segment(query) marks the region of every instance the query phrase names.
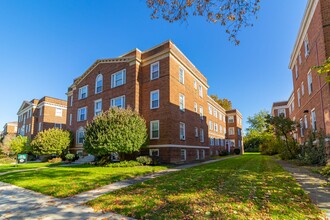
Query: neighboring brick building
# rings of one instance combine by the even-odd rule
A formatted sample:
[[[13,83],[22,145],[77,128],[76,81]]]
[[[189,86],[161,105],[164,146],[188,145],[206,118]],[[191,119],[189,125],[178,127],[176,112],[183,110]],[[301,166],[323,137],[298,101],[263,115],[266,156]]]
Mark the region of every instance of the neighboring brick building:
[[[242,127],[242,117],[241,113],[238,110],[234,109],[232,110],[227,110],[226,112],[227,126],[227,134],[226,139],[227,137],[226,145],[226,149],[230,152],[232,153],[235,148],[239,148],[244,154],[243,140]]]
[[[282,101],[278,102],[274,102],[272,107],[271,114],[274,116],[280,116],[284,117],[289,118],[290,114],[289,113],[289,108],[288,101]]]
[[[66,121],[67,109],[66,104],[68,103],[64,100],[59,99],[46,96],[39,100],[37,98],[30,101],[24,101],[21,106],[17,114],[18,116],[18,127],[17,131],[18,135],[27,136],[32,139],[39,131],[55,127],[66,129]]]
[[[75,135],[75,145],[72,151],[83,152],[84,126],[102,111],[106,110],[113,106],[124,107],[131,107],[140,113],[146,120],[150,139],[148,147],[149,155],[159,155],[163,162],[174,163],[208,159],[210,155],[219,152],[221,145],[224,149],[226,128],[225,117],[225,110],[210,98],[208,96],[208,87],[207,79],[202,74],[170,40],[143,52],[137,49],[117,58],[98,60],[81,76],[75,80],[68,90],[68,106],[67,125]]]
[[[18,122],[9,122],[4,125],[2,134],[3,136],[8,135],[15,135],[17,134],[17,130]]]
[[[320,65],[330,56],[330,0],[309,0],[305,12],[291,57],[289,67],[292,71],[293,85],[293,92],[290,97],[287,107],[290,119],[294,120],[301,125],[296,136],[298,143],[305,142],[309,131],[318,131],[323,130],[326,134],[330,135],[330,84],[326,82],[324,76],[319,76],[312,67]]]

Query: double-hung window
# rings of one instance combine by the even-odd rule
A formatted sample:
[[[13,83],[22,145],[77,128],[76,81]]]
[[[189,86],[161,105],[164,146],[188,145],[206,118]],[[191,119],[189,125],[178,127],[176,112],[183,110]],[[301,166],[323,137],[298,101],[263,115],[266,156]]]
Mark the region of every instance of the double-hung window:
[[[312,126],[312,130],[315,131],[317,129],[316,124],[316,117],[315,110],[312,110],[311,113],[311,118]]]
[[[157,62],[152,64],[151,63],[150,70],[150,79],[153,80],[159,78],[159,62]]]
[[[313,73],[309,72],[307,77],[308,81],[308,90],[309,96],[311,94],[313,90],[312,83],[312,74]]]
[[[228,129],[229,135],[234,135],[235,133],[235,131],[233,127],[231,127]]]
[[[55,116],[62,117],[62,109],[58,108],[56,108],[55,111]]]
[[[179,82],[182,84],[184,84],[184,71],[180,66],[179,71]]]
[[[303,97],[304,95],[304,82],[302,82],[301,85],[301,93]]]
[[[201,128],[200,131],[200,142],[202,142],[203,144],[204,140],[204,129]]]
[[[88,97],[88,85],[84,86],[80,88],[79,89],[78,97],[79,101],[81,99],[83,99]]]
[[[234,123],[234,116],[228,116],[228,123]]]
[[[202,97],[203,97],[203,90],[201,85],[199,85],[199,96]]]
[[[301,102],[300,89],[297,90],[297,94],[298,100],[297,99],[298,102],[298,107],[302,106],[301,105]]]
[[[85,107],[81,108],[80,109],[79,107],[77,116],[77,121],[85,121],[87,117],[87,108]]]
[[[111,99],[111,107],[125,108],[125,96],[122,96],[118,97]]]
[[[200,106],[200,117],[203,121],[204,114],[203,116],[203,108],[204,107]]]
[[[301,137],[304,137],[304,130],[303,121],[304,120],[300,119],[300,124],[299,122],[300,128],[300,133]]]
[[[185,161],[186,159],[186,149],[181,149],[181,161]]]
[[[100,114],[101,114],[102,110],[102,99],[101,99],[94,101],[94,116],[96,116]]]
[[[180,140],[185,140],[185,123],[180,122]]]
[[[150,124],[150,139],[159,139],[159,120],[154,120],[156,121],[151,121]]]
[[[199,132],[197,127],[195,127],[195,137],[198,137],[199,136]]]
[[[151,91],[150,96],[150,109],[155,109],[159,108],[159,90],[154,90],[156,91]]]
[[[308,129],[308,122],[307,115],[304,115],[304,119],[305,129]]]
[[[118,72],[111,75],[111,88],[114,88],[125,84],[126,82],[126,70],[124,70],[126,69],[122,70]]]
[[[85,133],[83,128],[81,128],[77,130],[76,135],[76,143],[78,144],[82,144],[84,143],[84,139]]]
[[[304,41],[305,53],[305,57],[307,57],[310,53],[310,49],[308,37],[306,36]]]
[[[180,94],[179,97],[179,106],[181,111],[185,111],[185,96],[182,94]]]

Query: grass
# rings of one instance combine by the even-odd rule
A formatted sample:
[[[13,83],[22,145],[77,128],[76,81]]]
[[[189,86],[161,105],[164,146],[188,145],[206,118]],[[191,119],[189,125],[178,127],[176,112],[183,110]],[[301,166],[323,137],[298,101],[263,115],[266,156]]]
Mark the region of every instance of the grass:
[[[32,169],[46,167],[51,167],[56,166],[63,163],[27,163],[25,164],[12,164],[0,165],[0,173],[10,171],[21,170]]]
[[[247,154],[247,155],[187,169],[138,184],[107,194],[87,203],[95,209],[105,212],[114,212],[139,219],[291,219],[318,219],[322,217],[322,213],[310,200],[295,180],[270,157],[257,154]]]
[[[11,173],[1,176],[0,177],[0,181],[12,184],[39,192],[45,194],[60,198],[68,197],[86,191],[100,187],[117,181],[166,169],[168,167],[162,166],[144,166],[121,168],[99,167],[88,165],[78,165],[80,166],[64,167],[58,167],[33,171],[29,171],[17,173]]]

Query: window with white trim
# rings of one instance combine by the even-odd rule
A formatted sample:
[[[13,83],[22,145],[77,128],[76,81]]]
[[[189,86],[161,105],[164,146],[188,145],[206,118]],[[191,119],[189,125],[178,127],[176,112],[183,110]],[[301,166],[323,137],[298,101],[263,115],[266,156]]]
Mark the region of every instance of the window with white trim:
[[[103,89],[103,76],[102,74],[98,74],[97,78],[96,76],[95,87],[95,94],[101,93]]]
[[[218,146],[220,145],[220,141],[217,137],[215,140],[215,145]]]
[[[199,85],[199,96],[202,97],[203,97],[203,90],[201,85]]]
[[[201,159],[205,159],[205,150],[201,150]]]
[[[220,122],[221,121],[223,120],[223,116],[221,112],[219,115]]]
[[[209,130],[213,130],[213,123],[210,119],[209,124]]]
[[[302,60],[301,53],[300,51],[298,56],[299,64],[302,64]]]
[[[159,90],[154,90],[156,91],[151,91],[150,94],[150,109],[155,109],[159,108]]]
[[[301,93],[303,97],[304,94],[304,82],[302,82],[301,85]]]
[[[304,121],[305,129],[308,129],[308,122],[307,115],[304,115]]]
[[[85,107],[81,108],[79,108],[77,112],[77,119],[78,123],[80,121],[85,121],[87,117],[87,108]]]
[[[54,123],[54,128],[58,128],[61,129],[62,128],[62,124]]]
[[[214,114],[213,114],[217,119],[218,117],[218,112],[215,108],[214,110]]]
[[[223,128],[221,124],[220,127],[220,135],[223,131]]]
[[[156,121],[150,121],[150,139],[159,139],[159,120],[154,120]]]
[[[214,131],[217,132],[218,132],[218,124],[216,123],[214,123]]]
[[[182,84],[184,84],[184,71],[180,66],[179,71],[179,82]]]
[[[305,53],[305,57],[307,57],[310,53],[310,49],[309,42],[307,34],[304,40]]]
[[[122,70],[111,75],[111,88],[114,88],[125,84],[126,82],[126,69]]]
[[[204,116],[203,113],[203,108],[204,107],[200,106],[200,117],[203,121]]]
[[[79,87],[78,97],[79,101],[81,99],[87,98],[88,96],[88,85],[84,86],[80,88]]]
[[[40,107],[39,112],[39,116],[42,116],[43,111],[43,107]]]
[[[159,149],[149,149],[149,155],[152,156],[159,156],[160,154],[159,153]]]
[[[96,116],[102,113],[102,99],[101,99],[94,101],[94,116]]]
[[[298,66],[296,62],[295,68],[295,72],[296,80],[298,78],[299,74],[298,70]]]
[[[123,96],[118,97],[111,99],[111,101],[110,106],[112,107],[125,108],[125,95]]]
[[[42,122],[39,122],[38,125],[38,131],[41,131],[42,127]]]
[[[300,89],[297,90],[297,94],[298,100],[297,99],[298,102],[298,107],[301,107],[301,100],[300,93]]]
[[[194,110],[197,114],[198,112],[198,106],[196,102],[194,102]]]
[[[69,117],[69,124],[71,127],[72,123],[72,114],[70,114]]]
[[[180,140],[185,140],[185,123],[180,122]]]
[[[234,135],[235,133],[235,131],[233,127],[231,127],[228,129],[229,135]]]
[[[202,142],[203,144],[204,140],[204,129],[201,128],[200,131],[200,142]]]
[[[210,105],[208,105],[209,114],[212,115],[213,111],[212,106]]]
[[[79,144],[83,144],[84,142],[85,132],[83,128],[82,127],[78,129],[76,133],[76,143]]]
[[[197,83],[195,79],[194,82],[194,89],[197,90]]]
[[[199,154],[199,150],[197,148],[196,151],[196,160],[199,160],[200,158]]]
[[[181,111],[185,111],[185,96],[183,94],[179,94],[179,106]]]
[[[285,109],[278,109],[278,117],[286,117],[286,113]]]
[[[73,95],[71,95],[69,99],[70,99],[70,106],[74,105],[73,104]]]
[[[152,64],[151,63],[150,70],[150,80],[153,80],[159,78],[159,62],[157,62]]]
[[[316,117],[315,110],[312,110],[311,113],[312,130],[315,131],[317,129],[316,122]]]
[[[199,132],[197,127],[195,127],[195,137],[198,137],[199,136]]]
[[[304,132],[303,121],[301,118],[299,121],[300,129],[300,133],[301,137],[304,137]]]
[[[185,161],[186,159],[186,149],[181,149],[180,155],[181,159],[181,161]]]
[[[234,116],[228,116],[228,123],[234,123]]]
[[[313,73],[309,72],[307,77],[308,81],[308,90],[309,96],[311,94],[313,90],[312,83],[312,74]]]
[[[210,146],[214,146],[214,138],[212,137],[210,137]]]
[[[62,117],[62,109],[58,108],[56,108],[55,111],[55,116]]]

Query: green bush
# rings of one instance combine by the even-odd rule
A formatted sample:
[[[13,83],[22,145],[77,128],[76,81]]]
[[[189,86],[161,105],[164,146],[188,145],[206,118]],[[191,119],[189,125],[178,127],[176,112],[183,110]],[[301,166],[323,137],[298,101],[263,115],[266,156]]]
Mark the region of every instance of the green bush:
[[[62,159],[60,158],[51,158],[53,159],[49,159],[48,162],[51,163],[57,163],[62,162]]]
[[[226,150],[221,150],[219,154],[219,156],[225,156],[229,155],[228,151]]]
[[[123,161],[114,163],[110,163],[105,166],[109,167],[129,167],[142,166],[143,164],[137,161],[132,160],[130,161]]]
[[[324,139],[325,139],[321,132],[319,133],[311,133],[308,138],[308,142],[301,146],[301,152],[298,156],[299,163],[302,165],[325,165],[327,160],[327,157],[325,151],[325,146]],[[314,145],[314,140],[315,142],[317,139],[318,143]]]
[[[235,153],[233,154],[239,155],[241,151],[239,148],[235,148],[233,152]]]
[[[140,163],[144,165],[148,165],[152,164],[153,161],[151,157],[147,156],[139,156],[141,157],[137,157],[136,160]]]
[[[30,153],[31,151],[30,145],[30,141],[28,137],[24,136],[17,136],[9,142],[10,149],[11,155],[16,155],[20,153]]]
[[[327,165],[327,166],[323,168],[320,172],[321,174],[325,176],[330,177],[330,165]]]
[[[72,140],[71,133],[68,131],[56,128],[51,128],[53,129],[50,129],[39,132],[31,143],[32,148],[32,152],[37,155],[46,155],[53,154],[58,155],[62,154],[62,152],[68,148]]]
[[[70,154],[66,154],[65,158],[69,161],[74,161],[72,160],[76,157],[74,156],[76,155],[72,154],[68,153]]]

